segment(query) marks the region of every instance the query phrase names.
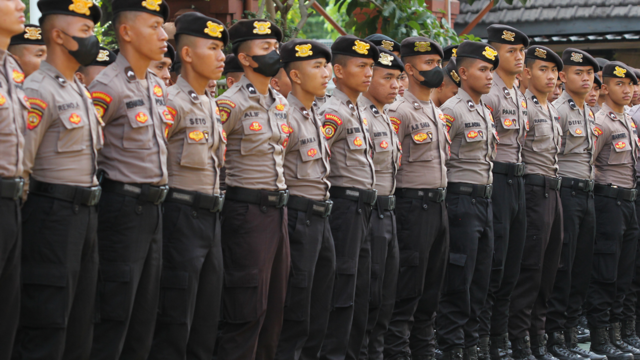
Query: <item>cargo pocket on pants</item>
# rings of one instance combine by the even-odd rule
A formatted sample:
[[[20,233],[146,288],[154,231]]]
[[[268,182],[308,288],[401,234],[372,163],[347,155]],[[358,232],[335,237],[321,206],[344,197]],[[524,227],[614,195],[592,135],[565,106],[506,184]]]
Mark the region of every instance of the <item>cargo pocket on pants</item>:
[[[188,310],[190,306],[188,287],[189,275],[187,272],[173,271],[164,271],[162,275],[160,293],[160,313],[157,320],[165,323],[186,324],[188,316]]]
[[[381,289],[383,278],[381,272],[382,264],[371,264],[370,294],[370,301],[369,306],[372,308],[378,308],[382,301],[382,289]]]
[[[22,272],[22,284],[23,282],[22,294],[21,325],[35,327],[65,327],[68,316],[69,308],[69,301],[67,287],[68,282],[66,271],[61,268],[39,267],[24,265]]]
[[[617,241],[611,241],[603,240],[601,241],[596,241],[594,246],[593,267],[592,276],[594,280],[609,283],[614,282],[617,278],[617,264],[616,253]]]
[[[449,262],[446,271],[446,277],[444,286],[446,293],[452,293],[464,290],[466,284],[465,267],[467,256],[466,254],[450,253],[449,256]]]
[[[99,289],[99,304],[100,318],[105,320],[126,321],[132,305],[131,292],[131,273],[129,264],[100,264]]]
[[[309,311],[309,299],[310,295],[308,288],[307,272],[299,272],[293,273],[293,271],[289,281],[285,304],[284,319],[296,321],[301,321],[306,319]]]
[[[229,269],[224,276],[224,282],[225,282],[223,294],[224,300],[225,320],[232,323],[240,323],[249,322],[257,319],[262,312],[264,311],[266,300],[259,297],[258,291],[259,277],[258,269],[242,270],[233,270]]]
[[[333,307],[339,308],[352,306],[354,304],[356,283],[356,278],[357,268],[355,260],[345,259],[337,259],[336,266],[336,275],[332,301]]]
[[[398,300],[410,298],[418,296],[422,288],[421,280],[423,279],[422,274],[418,274],[419,268],[419,253],[416,251],[400,251],[399,270],[397,288],[397,298]]]

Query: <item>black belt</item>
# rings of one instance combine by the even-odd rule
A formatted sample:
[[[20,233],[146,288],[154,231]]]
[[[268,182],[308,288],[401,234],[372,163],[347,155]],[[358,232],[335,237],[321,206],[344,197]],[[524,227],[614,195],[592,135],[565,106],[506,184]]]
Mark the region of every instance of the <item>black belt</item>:
[[[558,191],[561,187],[562,181],[562,177],[554,178],[540,175],[536,175],[530,174],[532,175],[526,175],[524,179],[525,179],[525,184],[530,185],[543,187],[548,186],[547,188]]]
[[[512,163],[494,162],[492,172],[496,174],[512,175],[513,176],[519,177],[524,175],[525,167],[525,163]]]
[[[591,180],[572,178],[562,177],[562,188],[570,188],[574,190],[581,190],[585,192],[592,192],[594,188],[595,182]]]
[[[209,210],[211,212],[220,212],[223,207],[225,196],[224,194],[214,195],[205,194],[200,192],[183,190],[174,188],[170,188],[167,196],[164,202],[172,202],[190,206],[199,209]]]
[[[448,183],[447,189],[450,193],[464,195],[470,195],[474,197],[481,197],[487,199],[491,198],[493,188],[492,184],[486,185],[475,184],[461,183]]]
[[[291,195],[289,198],[287,205],[288,208],[298,211],[306,212],[311,211],[312,214],[324,218],[328,217],[331,213],[333,203],[331,200],[321,201],[317,201],[309,199],[304,197]]]
[[[226,192],[226,198],[230,200],[250,203],[262,206],[272,206],[277,208],[281,208],[287,204],[289,197],[289,190],[275,191],[258,190],[239,187],[234,187],[228,186]]]
[[[396,197],[393,195],[389,195],[385,196],[379,195],[381,196],[377,196],[376,204],[377,204],[379,211],[392,211],[395,209],[396,205]]]
[[[408,198],[422,200],[429,200],[433,202],[440,202],[444,201],[446,197],[447,190],[446,188],[430,189],[420,189],[402,188],[398,188],[395,192],[396,196],[400,198]]]
[[[141,201],[148,202],[158,205],[164,201],[167,195],[169,188],[167,185],[159,186],[153,186],[149,184],[134,184],[118,182],[104,177],[101,184],[104,191],[109,192],[113,192],[135,198]]]
[[[60,200],[71,202],[80,205],[93,206],[97,205],[101,197],[102,189],[100,186],[88,187],[84,187],[68,185],[46,183],[38,181],[32,178],[30,181],[29,192],[33,194],[54,198]]]
[[[602,196],[619,199],[620,200],[635,201],[637,196],[637,190],[635,189],[620,188],[615,186],[607,185],[596,184],[594,188],[594,194],[597,195]]]
[[[24,186],[24,179],[20,177],[14,178],[0,178],[0,198],[5,198],[15,200],[19,199],[22,195]]]
[[[362,203],[370,205],[374,205],[377,199],[377,190],[368,190],[356,188],[336,187],[331,187],[330,192],[331,198],[337,198],[350,200],[357,201],[362,201]]]

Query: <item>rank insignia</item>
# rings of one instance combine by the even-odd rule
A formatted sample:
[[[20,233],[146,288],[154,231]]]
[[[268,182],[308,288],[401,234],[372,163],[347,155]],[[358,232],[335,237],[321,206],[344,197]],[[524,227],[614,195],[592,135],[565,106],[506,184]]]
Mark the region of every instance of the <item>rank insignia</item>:
[[[31,40],[38,40],[42,39],[41,30],[40,28],[32,27],[25,27],[25,31],[24,38]]]
[[[143,124],[147,122],[148,121],[148,117],[145,113],[141,112],[139,112],[135,117],[136,121]]]
[[[93,6],[95,4],[90,0],[73,0],[73,4],[69,6],[69,10],[77,13],[82,15],[89,16],[90,12],[89,8]]]
[[[24,82],[25,77],[24,73],[16,69],[14,69],[12,73],[12,78],[15,83],[20,84]]]
[[[594,126],[593,131],[596,136],[599,136],[603,134],[603,132],[599,127],[595,127]]]
[[[535,103],[533,104],[540,105],[539,101],[535,95],[532,96],[532,101]]]
[[[482,54],[488,59],[493,61],[498,54],[495,50],[488,46],[484,48],[486,49],[485,50]]]
[[[394,43],[390,41],[386,40],[382,40],[381,45],[384,48],[389,51],[393,51],[393,49]]]
[[[277,106],[276,104],[276,110],[280,111],[284,111],[285,109],[285,105],[281,103],[280,102]]]
[[[257,21],[255,21],[253,25],[254,25],[254,28],[253,33],[261,35],[264,35],[271,34],[271,23],[268,21],[261,22]]]
[[[468,109],[472,111],[475,110],[475,103],[474,105],[473,101],[469,100],[467,102]]]
[[[313,55],[313,51],[311,51],[312,45],[313,44],[301,44],[295,46],[295,50],[297,51],[295,56],[298,57],[307,57]]]
[[[81,118],[78,114],[74,113],[72,113],[69,118],[69,120],[72,124],[76,124],[76,125],[80,123],[81,122]]]
[[[109,52],[106,50],[100,50],[96,60],[101,62],[108,61],[109,59]]]
[[[624,78],[627,71],[627,70],[618,66],[616,66],[614,71],[613,74],[621,78]]]
[[[158,85],[154,85],[153,90],[154,95],[158,97],[162,97],[163,93],[162,88]]]
[[[197,93],[194,92],[196,91],[190,90],[189,89],[188,94],[192,100],[192,101],[196,102],[199,101],[199,97],[198,97]]]
[[[576,62],[583,62],[583,54],[574,52],[571,53],[571,59],[569,60]]]
[[[212,37],[214,37],[221,38],[222,36],[221,32],[224,30],[224,26],[213,22],[212,21],[208,21],[206,25],[208,26],[205,30],[204,28],[204,33]]]
[[[456,119],[452,116],[447,114],[444,114],[444,117],[446,121],[447,131],[449,131],[452,125],[455,120]]]
[[[428,42],[415,42],[415,43],[414,51],[424,52],[432,50],[431,49],[431,44]]]
[[[504,30],[503,32],[502,39],[504,39],[511,42],[515,41],[515,33],[507,30]]]
[[[626,143],[622,141],[620,141],[618,142],[614,145],[616,149],[622,149],[626,147]]]
[[[189,138],[197,142],[198,142],[204,138],[205,136],[203,132],[199,130],[193,130],[195,131],[191,131],[188,135]]]
[[[315,157],[317,154],[317,150],[313,148],[307,151],[307,155],[311,157]]]
[[[4,97],[4,96],[0,94],[0,106],[4,106],[6,102],[6,97]]]
[[[609,114],[608,115],[612,118],[610,119],[616,120],[618,119],[616,114],[613,112],[609,112]]]
[[[368,53],[368,49],[370,48],[370,44],[367,43],[359,40],[355,40],[354,44],[355,45],[351,48],[358,53],[363,55],[367,55]]]
[[[378,61],[380,63],[387,66],[392,66],[393,56],[385,53],[381,53],[379,58]]]
[[[523,109],[527,109],[527,104],[525,100],[522,100],[521,105],[521,106]]]
[[[577,135],[580,135],[584,132],[580,129],[576,129],[575,132]]]
[[[510,93],[508,89],[505,87],[503,87],[503,92],[506,98],[509,98],[510,97]]]
[[[300,110],[304,117],[309,118],[310,116],[309,112],[306,108],[302,107],[301,106]]]
[[[396,133],[398,133],[400,124],[401,124],[401,120],[395,117],[390,117],[390,120],[393,128]]]
[[[479,133],[475,131],[474,132],[473,130],[468,133],[467,132],[467,137],[471,139],[475,139],[474,138],[478,137]]]
[[[293,131],[293,129],[289,126],[286,124],[282,124],[281,127],[282,132],[285,134],[291,134]]]
[[[574,101],[572,100],[574,99],[569,99],[568,102],[571,108],[575,110],[578,109],[578,108]]]
[[[258,131],[262,130],[263,127],[262,126],[259,122],[255,122],[255,121],[250,124],[249,129],[253,131]]]
[[[257,94],[257,90],[255,88],[252,84],[247,84],[246,87],[247,89],[251,95],[255,95]]]
[[[162,2],[162,0],[146,0],[141,2],[142,6],[143,6],[149,10],[156,11],[160,11],[160,5]]]
[[[359,138],[361,137],[357,137],[353,140],[353,144],[358,147],[361,147],[363,143],[363,141]]]
[[[429,136],[425,133],[422,132],[415,134],[413,137],[414,140],[418,142],[424,142],[428,137]]]
[[[387,149],[388,147],[388,142],[383,140],[380,144],[380,147],[383,149]]]
[[[505,119],[504,122],[504,126],[507,127],[511,127],[513,125],[513,121],[510,119]]]

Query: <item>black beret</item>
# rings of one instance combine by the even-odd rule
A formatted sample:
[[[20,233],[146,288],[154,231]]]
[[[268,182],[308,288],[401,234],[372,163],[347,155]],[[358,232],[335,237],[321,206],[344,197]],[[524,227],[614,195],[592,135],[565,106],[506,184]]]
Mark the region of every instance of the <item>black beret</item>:
[[[96,59],[90,64],[87,66],[100,66],[104,67],[108,66],[116,61],[116,59],[117,55],[112,51],[105,47],[101,46],[100,45],[100,50]]]
[[[175,61],[173,61],[170,70],[170,72],[178,73],[178,75],[181,71],[182,64],[180,58],[181,57],[177,57]]]
[[[263,19],[245,19],[240,20],[229,28],[229,33],[230,39],[233,44],[237,44],[245,41],[259,39],[275,39],[279,42],[281,42],[283,38],[283,34],[280,28],[276,24],[269,20]]]
[[[525,57],[527,59],[531,59],[538,60],[546,62],[554,63],[557,67],[558,71],[562,71],[563,67],[563,62],[561,58],[554,52],[550,49],[544,46],[534,45],[527,49]]]
[[[594,70],[594,72],[598,72],[600,68],[598,63],[591,55],[584,51],[578,49],[572,48],[567,48],[563,51],[562,58],[563,62],[565,66],[591,66]]]
[[[404,64],[399,57],[392,52],[381,47],[378,47],[380,54],[379,58],[375,62],[374,66],[379,67],[390,69],[400,70],[400,72],[404,72]]]
[[[613,78],[629,78],[634,85],[638,85],[638,79],[635,74],[634,69],[623,63],[618,61],[614,61],[607,63],[604,68],[602,74],[604,78],[608,77]]]
[[[634,73],[636,76],[639,82],[640,82],[640,69],[634,68],[633,67]]]
[[[444,55],[443,60],[444,61],[448,61],[452,58],[454,58],[458,55],[456,55],[457,49],[459,45],[447,45],[443,50]]]
[[[323,58],[327,60],[327,62],[331,62],[332,57],[331,50],[327,46],[316,41],[303,39],[292,39],[281,46],[280,51],[280,58],[283,63],[288,63]]]
[[[235,54],[230,54],[226,56],[224,69],[223,74],[224,75],[235,72],[244,72],[244,70],[242,66],[237,58]]]
[[[25,24],[25,28],[23,32],[19,34],[12,36],[9,45],[45,45],[42,34],[42,30],[40,26],[31,24]]]
[[[178,36],[183,34],[207,39],[218,40],[222,42],[226,46],[229,40],[229,34],[223,23],[216,19],[204,15],[198,12],[188,12],[177,17],[175,21],[176,32],[174,37],[178,42]]]
[[[167,50],[163,56],[163,57],[170,58],[173,64],[174,61],[175,63],[176,57],[176,52],[174,48],[171,44],[167,42]]]
[[[400,43],[387,36],[383,34],[372,34],[364,39],[372,43],[377,47],[381,47],[389,51],[395,51],[400,52]]]
[[[602,58],[595,58],[596,61],[599,65],[599,71],[602,71],[605,65],[609,63],[610,61],[606,59]]]
[[[165,22],[168,19],[170,11],[167,0],[113,0],[112,5],[112,10],[114,14],[126,11],[132,11],[143,12],[162,17]]]
[[[377,47],[370,42],[359,38],[353,35],[344,35],[337,38],[331,47],[332,55],[344,55],[353,57],[370,58],[377,62],[379,55],[379,51]]]
[[[76,16],[91,20],[95,24],[99,23],[102,15],[101,8],[91,0],[41,0],[36,4],[42,15],[39,20],[41,25],[46,15],[55,14]]]
[[[427,55],[434,54],[438,55],[442,58],[444,58],[444,53],[442,49],[439,44],[432,40],[428,38],[424,37],[410,37],[403,40],[401,44],[401,56],[404,57],[422,55]]]
[[[488,37],[488,41],[491,42],[506,44],[517,45],[521,44],[528,48],[530,41],[527,35],[521,31],[512,27],[506,25],[498,24],[492,24],[487,29]]]
[[[493,65],[493,68],[496,69],[499,64],[499,58],[497,50],[491,46],[485,43],[481,42],[476,42],[467,40],[460,44],[457,51],[457,55],[456,59],[459,61],[462,57],[479,59]]]
[[[454,57],[455,58],[451,58],[443,70],[452,81],[459,87],[461,86],[461,80],[457,71],[456,58]]]
[[[595,84],[600,87],[602,87],[602,81],[598,75],[599,74],[594,74],[594,84]]]

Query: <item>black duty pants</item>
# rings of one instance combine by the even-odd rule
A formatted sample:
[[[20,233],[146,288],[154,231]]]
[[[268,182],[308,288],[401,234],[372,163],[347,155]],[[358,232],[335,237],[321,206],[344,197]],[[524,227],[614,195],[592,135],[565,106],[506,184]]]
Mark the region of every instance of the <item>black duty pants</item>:
[[[556,276],[553,292],[549,300],[546,327],[546,333],[563,331],[577,326],[582,306],[584,302],[590,281],[595,233],[595,212],[593,192],[585,192],[579,189],[561,188],[561,199],[563,211],[563,223],[564,233],[560,263]]]
[[[211,360],[217,335],[223,280],[223,266],[220,236],[220,227],[219,214],[185,205],[174,203],[165,203],[163,209],[163,258],[159,306],[154,338],[149,359],[159,359],[176,360],[184,359],[195,360]]]
[[[222,213],[222,244],[224,264],[223,317],[224,324],[218,350],[218,360],[272,360],[275,356],[282,327],[285,302],[290,265],[290,255],[287,222],[287,207],[277,208],[270,206],[262,206],[236,201],[226,200]]]
[[[42,196],[31,194],[23,208],[22,290],[20,321],[13,357],[21,360],[34,359],[89,359],[92,342],[96,284],[98,275],[97,212],[95,208]]]
[[[449,351],[455,348],[467,348],[476,345],[478,341],[479,315],[485,302],[489,285],[493,250],[493,219],[492,200],[473,196],[448,193],[446,201],[450,228],[450,249],[443,288],[437,318],[437,327],[438,343],[442,351]]]
[[[384,359],[392,359],[403,356],[434,354],[435,349],[432,345],[434,341],[434,315],[437,310],[448,256],[449,242],[449,220],[445,201],[439,202],[398,197],[396,211],[398,244],[400,257],[396,299],[388,330],[385,336]]]
[[[0,201],[0,295],[0,319],[4,319],[0,322],[0,358],[8,360],[11,356],[20,313],[20,300],[21,286],[20,281],[21,271],[21,250],[22,246],[21,239],[21,211],[18,201],[1,198]]]
[[[288,225],[291,259],[291,266],[284,312],[284,321],[275,358],[279,360],[295,360],[308,358],[302,353],[309,336],[311,324],[317,325],[317,331],[314,335],[320,343],[324,338],[331,307],[331,299],[334,285],[336,261],[334,245],[328,218],[325,218],[305,212],[289,209],[288,220]]]
[[[518,279],[525,241],[526,223],[525,195],[523,178],[510,175],[493,173],[493,192],[492,196],[494,232],[494,249],[490,283],[487,299],[480,316],[480,335],[487,335],[496,336],[508,333],[509,309],[512,293]]]
[[[143,202],[131,197],[111,192],[103,192],[99,205],[98,234],[100,269],[97,297],[98,320],[95,326],[91,356],[91,360],[111,360],[146,359],[151,347],[157,315],[162,261],[162,223],[161,206],[147,202]]]

